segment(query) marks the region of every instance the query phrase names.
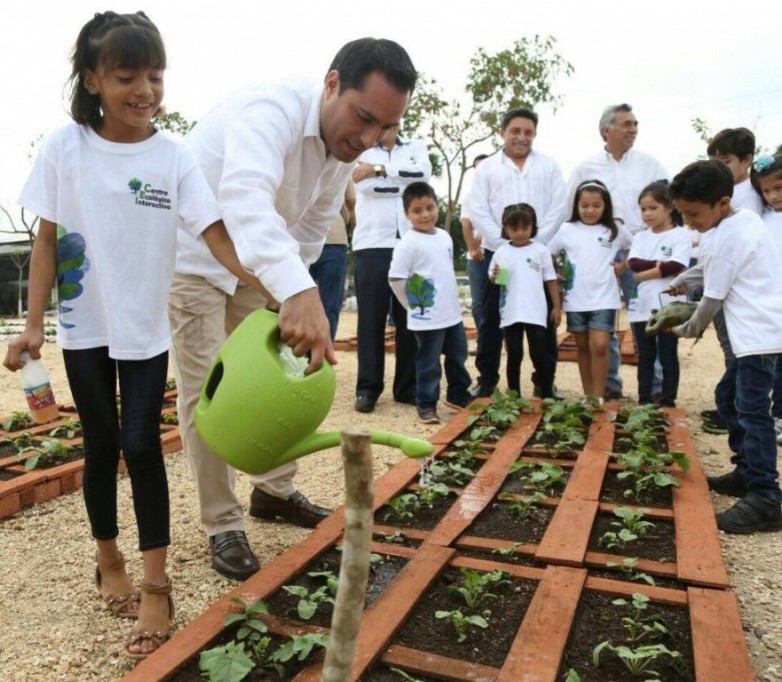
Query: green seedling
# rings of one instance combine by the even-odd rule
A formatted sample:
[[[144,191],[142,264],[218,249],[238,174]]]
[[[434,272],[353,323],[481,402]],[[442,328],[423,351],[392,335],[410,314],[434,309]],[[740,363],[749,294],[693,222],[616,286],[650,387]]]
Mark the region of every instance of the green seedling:
[[[165,424],[177,425],[179,424],[177,411],[167,413],[162,416],[162,422]]]
[[[297,661],[302,661],[306,660],[315,648],[326,648],[328,644],[329,635],[324,633],[310,633],[303,635],[294,635],[272,654],[272,659],[277,662],[284,663],[290,660],[295,656]]]
[[[489,627],[486,619],[481,616],[476,615],[468,616],[464,615],[460,610],[454,610],[452,611],[436,611],[434,616],[438,619],[449,619],[456,631],[457,635],[457,642],[462,644],[467,638],[467,630],[469,626],[473,626],[485,629]]]
[[[282,586],[285,591],[300,598],[297,605],[297,612],[300,618],[306,621],[312,618],[320,605],[326,603],[334,605],[335,599],[329,595],[329,586],[323,586],[310,593],[305,587],[297,585]]]
[[[318,578],[322,578],[326,581],[326,586],[332,597],[336,597],[339,580],[339,576],[332,571],[317,571],[307,573],[308,577]],[[378,555],[373,555],[375,556],[382,561],[382,557]]]
[[[66,418],[63,424],[51,430],[48,435],[57,438],[62,438],[70,440],[75,438],[77,434],[81,431],[81,426],[80,421],[72,418]]]
[[[636,509],[625,507],[615,507],[612,513],[621,520],[618,522],[612,522],[611,525],[618,528],[623,528],[640,537],[646,536],[651,529],[655,528],[655,524],[644,520],[646,514],[650,510],[644,508]]]
[[[584,434],[580,426],[574,426],[564,422],[549,422],[544,424],[536,433],[537,442],[543,445],[547,453],[554,458],[565,452],[575,449],[584,444],[585,440]]]
[[[414,493],[405,493],[391,499],[385,503],[384,507],[389,507],[390,511],[386,512],[384,516],[384,520],[388,520],[392,518],[396,518],[402,520],[413,518],[415,514],[420,510],[421,504],[418,496]]]
[[[212,682],[240,682],[255,668],[255,662],[245,649],[245,644],[241,642],[231,641],[224,645],[202,651],[199,657],[199,668],[202,672],[204,677]]]
[[[633,486],[623,491],[626,497],[634,496],[640,499],[654,489],[680,485],[678,478],[672,473],[662,469],[675,463],[686,473],[689,469],[689,459],[684,453],[676,451],[660,453],[653,447],[640,445],[618,457],[617,461],[627,468],[617,474],[618,480],[628,480]]]
[[[376,534],[382,543],[383,542],[393,544],[404,544],[406,536],[402,531],[396,531],[392,533],[387,533],[379,531]]]
[[[526,496],[521,499],[517,499],[512,493],[501,493],[497,498],[503,500],[509,500],[508,511],[513,515],[520,519],[524,518],[529,514],[532,507],[538,504],[541,500],[545,498],[544,494],[540,492],[536,492],[529,496]]]
[[[165,385],[165,389],[168,390],[172,390],[176,388],[176,382],[174,378],[171,378],[166,381]]]
[[[626,667],[633,678],[642,675],[647,675],[647,682],[650,678],[659,679],[659,672],[648,667],[653,663],[662,661],[663,657],[670,657],[677,669],[684,669],[685,665],[679,652],[670,650],[662,644],[644,645],[633,648],[625,646],[613,646],[610,641],[604,641],[596,646],[593,652],[594,666],[599,667],[601,654],[607,650],[617,656]]]
[[[453,461],[435,460],[428,465],[428,474],[433,478],[445,483],[449,483],[458,487],[462,487],[475,476],[475,470],[462,465],[459,461]]]
[[[35,423],[29,413],[25,411],[16,411],[6,420],[2,424],[3,429],[8,432],[12,432],[34,427]]]
[[[493,554],[497,554],[505,558],[513,561],[517,561],[518,559],[517,549],[522,546],[522,543],[515,542],[508,547],[496,548],[492,551]]]
[[[622,529],[618,532],[608,531],[601,536],[598,541],[599,545],[608,548],[617,548],[623,551],[627,543],[636,540],[638,536],[626,529]]]
[[[73,452],[74,448],[59,441],[54,440],[46,440],[41,444],[42,449],[38,449],[31,447],[25,449],[19,452],[17,456],[20,460],[23,454],[27,452],[34,452],[24,462],[24,467],[25,471],[32,471],[42,460],[49,464],[53,465],[67,461]]]
[[[635,642],[648,635],[652,634],[660,636],[664,635],[669,636],[670,632],[659,615],[647,612],[650,600],[647,596],[640,593],[633,593],[631,602],[621,598],[612,600],[612,604],[618,606],[631,606],[634,612],[634,617],[622,617],[622,625],[629,634],[631,642]]]
[[[542,401],[543,419],[543,423],[561,423],[568,426],[575,427],[584,427],[589,425],[594,418],[595,414],[595,410],[594,406],[591,402],[577,399],[571,400],[558,401],[551,398],[547,398]]]
[[[498,440],[502,435],[500,431],[497,427],[490,424],[475,426],[470,430],[470,440],[478,442],[492,442]],[[474,415],[467,421],[471,424],[475,421],[480,418],[480,415]]]
[[[616,423],[621,425],[625,431],[632,433],[639,429],[652,429],[659,433],[665,431],[670,424],[670,422],[666,414],[659,409],[656,405],[645,405],[632,408],[624,408],[619,411],[615,418]]]
[[[581,678],[577,671],[573,668],[569,669],[564,682],[581,682]]]
[[[653,586],[657,585],[653,577],[643,572],[636,570],[638,559],[633,557],[626,558],[620,563],[608,561],[605,565],[610,568],[617,568],[622,572],[627,580],[632,581],[641,581]]]
[[[418,489],[417,494],[420,501],[428,508],[433,508],[439,499],[447,497],[451,492],[447,485],[440,483],[434,483],[427,486],[423,486]]]
[[[475,610],[484,600],[498,597],[488,590],[493,585],[498,585],[508,580],[508,574],[500,570],[488,572],[479,571],[463,567],[460,571],[463,577],[462,585],[449,585],[448,590],[460,595],[469,609]]]
[[[12,439],[9,439],[17,451],[18,454],[32,448],[35,444],[33,436],[30,432],[24,432]]]

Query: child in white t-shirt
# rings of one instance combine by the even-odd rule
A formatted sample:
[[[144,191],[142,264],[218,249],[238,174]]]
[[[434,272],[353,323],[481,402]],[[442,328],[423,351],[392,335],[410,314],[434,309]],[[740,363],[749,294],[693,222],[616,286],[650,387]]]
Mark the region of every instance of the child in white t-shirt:
[[[782,359],[782,281],[779,276],[779,257],[770,232],[755,213],[746,209],[736,210],[731,206],[732,176],[725,164],[715,161],[701,161],[688,165],[671,182],[670,193],[685,222],[706,235],[702,247],[704,294],[692,319],[671,331],[677,335],[692,338],[700,335],[718,310],[722,308],[735,359],[729,364],[715,394],[719,411],[727,424],[735,469],[728,474],[708,477],[709,487],[717,492],[742,498],[733,507],[716,515],[718,527],[726,532],[741,533],[782,530],[782,492],[778,483],[777,450],[770,398],[776,366]],[[682,293],[688,274],[683,273],[672,281],[670,293]],[[724,400],[724,394],[735,390],[735,401]]]
[[[508,388],[521,394],[520,381],[520,370],[523,357],[523,340],[525,333],[542,398],[552,398],[555,366],[547,351],[547,325],[549,316],[544,287],[548,289],[553,304],[550,316],[553,323],[558,326],[561,315],[558,281],[551,253],[545,245],[533,242],[538,230],[536,215],[533,207],[524,202],[506,207],[502,215],[502,236],[510,242],[500,247],[495,253],[489,268],[491,282],[501,284],[500,301],[500,325],[503,329],[508,357],[506,367]]]
[[[563,308],[566,314],[568,331],[572,332],[577,345],[578,362],[584,394],[603,399],[608,368],[608,345],[615,328],[617,312],[621,306],[617,276],[624,267],[623,263],[614,263],[617,251],[629,249],[632,238],[624,228],[617,226],[614,220],[610,193],[604,184],[597,180],[588,180],[578,185],[570,221],[565,223],[547,245],[554,257],[563,251],[565,255]]]
[[[731,171],[734,181],[734,186],[731,204],[735,209],[745,208],[751,210],[759,215],[763,213],[763,204],[759,196],[753,189],[750,178],[750,169],[752,165],[755,151],[755,136],[749,129],[742,127],[725,129],[719,132],[710,140],[706,150],[710,159],[720,161],[726,164]]]
[[[399,301],[408,311],[408,328],[414,331],[418,345],[416,357],[416,402],[419,419],[424,423],[438,423],[437,403],[440,396],[440,380],[442,372],[439,356],[444,355],[445,372],[447,381],[446,406],[458,410],[470,403],[469,387],[471,380],[465,366],[468,354],[466,339],[453,264],[453,243],[449,234],[436,226],[438,211],[436,193],[427,183],[417,182],[406,186],[402,197],[405,214],[412,227],[395,246],[389,272],[390,285]]]
[[[234,274],[262,291],[259,281],[243,271],[221,219],[219,209],[197,163],[183,147],[153,127],[150,121],[161,106],[166,55],[159,31],[143,13],[126,14],[98,13],[81,29],[73,54],[71,115],[75,122],[53,133],[44,142],[19,202],[41,219],[31,258],[27,320],[24,332],[10,343],[4,364],[12,372],[23,367],[22,351],[38,360],[43,342],[43,317],[54,281],[59,293],[58,345],[62,347],[66,371],[85,437],[84,495],[92,532],[97,544],[96,588],[114,616],[139,619],[124,646],[129,658],[144,658],[170,638],[171,586],[165,570],[167,547],[170,543],[168,489],[159,436],[159,422],[168,367],[169,329],[166,304],[174,270],[178,219],[194,235],[203,237],[216,258]],[[116,477],[121,448],[131,479],[144,572],[140,597],[127,573],[117,542]],[[118,414],[116,388],[118,379],[122,411],[121,423]]]
[[[655,358],[659,358],[663,372],[661,406],[674,407],[679,384],[678,338],[670,334],[645,335],[645,327],[655,310],[672,301],[687,299],[684,295],[675,297],[664,293],[674,276],[688,268],[692,247],[691,238],[683,227],[668,192],[668,182],[658,181],[646,186],[638,196],[642,220],[648,228],[635,234],[627,263],[637,283],[628,302],[628,317],[635,339],[639,357],[637,372],[639,391],[639,405],[651,404]]]

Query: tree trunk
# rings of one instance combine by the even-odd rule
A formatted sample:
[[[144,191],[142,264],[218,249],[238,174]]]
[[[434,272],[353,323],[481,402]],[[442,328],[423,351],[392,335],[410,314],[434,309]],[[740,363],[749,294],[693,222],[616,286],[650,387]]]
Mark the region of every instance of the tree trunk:
[[[357,638],[362,616],[370,563],[370,546],[372,538],[374,492],[370,434],[363,431],[342,431],[342,450],[346,487],[345,525],[339,581],[331,627],[330,636],[321,682],[345,682],[351,679],[351,673]]]

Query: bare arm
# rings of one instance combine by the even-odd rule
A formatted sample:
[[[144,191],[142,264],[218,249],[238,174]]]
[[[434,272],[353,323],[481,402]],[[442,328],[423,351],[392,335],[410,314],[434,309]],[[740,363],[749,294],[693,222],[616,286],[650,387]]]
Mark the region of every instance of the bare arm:
[[[25,363],[20,359],[21,352],[28,351],[32,359],[40,359],[40,349],[44,342],[43,325],[44,314],[55,278],[56,270],[57,227],[55,223],[41,218],[40,225],[31,256],[28,295],[28,314],[24,332],[9,342],[6,356],[3,364],[8,370],[15,371],[22,368]]]
[[[390,278],[389,283],[393,293],[402,306],[408,311],[410,307],[407,297],[406,290],[406,281],[401,278]]]
[[[559,326],[561,319],[561,307],[558,280],[547,280],[545,283],[552,301],[552,309],[550,316],[551,321],[557,326]]]
[[[468,218],[462,218],[461,221],[463,237],[471,258],[478,261],[483,260],[483,253],[480,247],[482,239],[480,234],[476,234],[473,228],[471,220]]]

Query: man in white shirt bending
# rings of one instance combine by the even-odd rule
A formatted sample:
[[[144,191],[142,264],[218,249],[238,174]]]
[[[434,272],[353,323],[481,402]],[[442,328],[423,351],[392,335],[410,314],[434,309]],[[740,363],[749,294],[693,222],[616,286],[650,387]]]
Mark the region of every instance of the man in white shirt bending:
[[[605,184],[611,195],[615,218],[619,219],[631,235],[643,229],[638,200],[641,190],[652,182],[669,178],[669,174],[659,161],[650,155],[633,149],[638,131],[638,122],[629,103],[606,106],[601,116],[599,124],[600,135],[605,144],[603,151],[579,164],[572,173],[568,185],[567,210],[572,209],[577,186],[583,181],[593,179],[599,180]],[[623,383],[619,373],[621,358],[617,337],[613,334],[609,349],[609,370],[606,385],[606,399],[622,398]],[[636,284],[631,269],[626,269],[620,277],[620,284],[626,305]],[[662,368],[656,363],[653,394],[661,391]],[[626,258],[627,253],[619,253],[618,258]]]
[[[477,267],[481,267],[484,286],[481,311],[482,317],[479,327],[476,366],[479,372],[478,384],[473,391],[475,397],[489,396],[498,382],[502,343],[502,331],[500,327],[499,295],[500,287],[490,282],[488,268],[495,251],[507,242],[502,237],[501,215],[506,206],[525,202],[534,208],[538,219],[538,233],[534,241],[545,244],[561,225],[565,218],[565,183],[559,166],[553,159],[532,149],[537,130],[538,116],[534,111],[521,108],[508,111],[503,118],[500,132],[504,148],[484,161],[476,171],[469,199],[469,216],[475,231],[481,235],[484,258]],[[555,325],[548,324],[547,351],[555,364],[557,351]]]
[[[385,330],[390,305],[395,328],[395,370],[392,395],[397,402],[416,405],[415,359],[417,348],[415,336],[407,326],[407,313],[391,291],[388,275],[394,248],[411,225],[403,211],[402,196],[405,187],[414,182],[427,182],[431,175],[431,165],[425,143],[418,140],[405,140],[398,135],[398,126],[391,129],[382,140],[362,154],[352,176],[356,186],[356,226],[352,240],[353,261],[358,312],[357,352],[358,368],[355,409],[363,413],[371,412],[384,388]]]
[[[308,267],[318,259],[328,230],[340,208],[354,161],[400,122],[418,74],[404,49],[392,41],[367,38],[347,43],[335,57],[322,84],[282,82],[249,87],[233,95],[203,117],[185,141],[196,156],[217,199],[242,264],[260,279],[275,300],[267,301],[260,294],[240,284],[205,251],[203,244],[179,230],[176,271],[169,308],[174,345],[180,426],[197,484],[202,522],[211,543],[213,568],[231,578],[244,579],[260,568],[245,535],[243,509],[234,492],[235,471],[213,453],[201,439],[194,426],[194,412],[204,380],[223,341],[248,314],[268,304],[280,305],[280,335],[298,357],[310,353],[310,369],[317,369],[325,359],[336,363],[328,321]],[[300,526],[313,527],[331,511],[311,504],[292,484],[296,466],[290,463],[262,476],[252,476],[251,516],[269,519],[281,517]]]

